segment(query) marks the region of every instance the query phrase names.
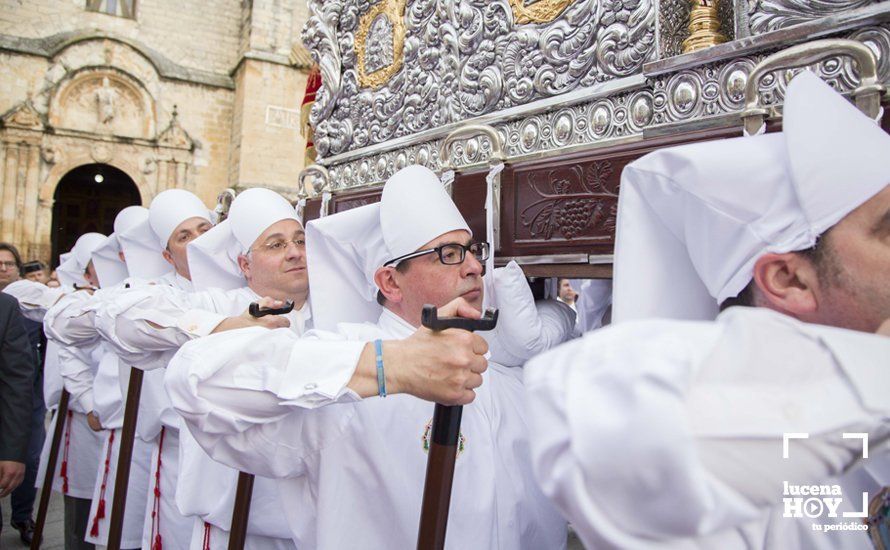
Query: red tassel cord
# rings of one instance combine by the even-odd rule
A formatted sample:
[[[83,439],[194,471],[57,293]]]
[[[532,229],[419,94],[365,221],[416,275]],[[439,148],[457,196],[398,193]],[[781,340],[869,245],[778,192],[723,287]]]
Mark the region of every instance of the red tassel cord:
[[[204,522],[204,533],[203,546],[203,550],[211,550],[210,542],[211,534],[211,526],[208,522]]]
[[[151,513],[152,520],[151,545],[151,550],[163,550],[162,541],[162,537],[160,531],[160,502],[161,492],[160,488],[163,445],[165,433],[165,427],[162,427],[159,439],[158,456],[155,474],[155,483],[152,512]]]
[[[113,428],[109,433],[108,445],[107,449],[106,458],[104,464],[104,469],[96,515],[93,520],[90,532],[90,536],[95,537],[99,537],[99,521],[106,516],[105,510],[106,506],[105,496],[106,492],[115,435],[115,431]]]
[[[67,412],[66,429],[64,438],[63,459],[60,469],[60,476],[62,480],[62,490],[63,494],[67,494],[69,489],[68,470],[68,462],[70,443],[71,427],[73,412],[69,410]]]

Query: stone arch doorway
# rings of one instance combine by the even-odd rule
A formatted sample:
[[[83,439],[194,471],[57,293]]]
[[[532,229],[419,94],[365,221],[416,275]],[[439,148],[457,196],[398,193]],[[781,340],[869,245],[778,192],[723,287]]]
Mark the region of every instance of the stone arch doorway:
[[[58,264],[58,255],[69,250],[81,234],[88,232],[99,232],[107,235],[112,232],[114,219],[118,212],[128,206],[141,204],[140,194],[136,184],[125,172],[111,165],[97,163],[82,165],[73,169],[63,176],[56,187],[53,204],[51,241],[53,262]]]

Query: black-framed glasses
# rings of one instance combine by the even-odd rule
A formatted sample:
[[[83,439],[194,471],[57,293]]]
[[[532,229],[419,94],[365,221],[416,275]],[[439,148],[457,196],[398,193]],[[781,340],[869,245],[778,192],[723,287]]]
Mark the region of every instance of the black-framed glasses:
[[[486,242],[474,242],[467,245],[463,245],[459,243],[447,243],[434,248],[426,249],[407,254],[391,260],[384,263],[384,267],[389,266],[394,266],[403,261],[429,254],[436,253],[442,264],[449,265],[455,265],[463,263],[468,251],[481,263],[488,259],[490,252],[490,245]]]

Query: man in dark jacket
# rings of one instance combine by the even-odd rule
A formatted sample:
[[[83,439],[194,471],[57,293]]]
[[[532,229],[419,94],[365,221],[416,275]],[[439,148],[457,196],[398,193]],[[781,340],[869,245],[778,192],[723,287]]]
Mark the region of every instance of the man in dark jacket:
[[[46,411],[43,396],[43,361],[46,344],[46,339],[43,333],[42,323],[23,318],[24,327],[32,347],[36,362],[36,367],[33,377],[33,399],[30,423],[30,438],[25,460],[26,468],[24,478],[19,486],[11,495],[11,526],[19,531],[22,542],[30,544],[34,530],[33,511],[37,493],[35,485],[41,452],[45,437],[45,423]],[[29,264],[22,264],[20,255],[15,246],[0,241],[0,290],[27,273]]]
[[[13,297],[0,293],[0,499],[9,494],[21,484],[25,474],[25,465],[31,433],[31,415],[33,403],[33,381],[35,376],[36,362],[17,301]]]

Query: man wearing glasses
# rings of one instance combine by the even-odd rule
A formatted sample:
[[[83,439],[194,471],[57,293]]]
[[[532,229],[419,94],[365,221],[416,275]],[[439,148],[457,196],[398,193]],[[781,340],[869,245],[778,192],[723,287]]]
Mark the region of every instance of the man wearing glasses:
[[[277,478],[280,496],[296,547],[324,549],[413,548],[416,543],[434,402],[464,405],[447,538],[449,548],[557,549],[566,547],[566,524],[532,481],[520,368],[509,368],[484,358],[488,348],[482,336],[454,329],[435,333],[419,326],[423,304],[437,305],[440,315],[479,316],[484,297],[483,267],[490,245],[474,240],[466,223],[432,171],[412,165],[390,177],[380,202],[310,222],[306,228],[314,325],[316,330],[301,338],[288,331],[250,328],[188,342],[169,364],[166,381],[173,402],[200,444],[217,460],[260,475]],[[519,268],[496,287],[501,318],[522,319],[519,306],[530,306],[535,316],[522,322],[541,322]],[[572,315],[563,315],[560,331],[563,338],[571,331]],[[523,283],[526,294],[509,289],[511,283]]]
[[[18,251],[15,247],[7,243],[0,242],[0,291],[11,283],[18,280],[21,272],[22,264]]]
[[[288,327],[300,335],[311,319],[306,298],[308,290],[303,229],[292,206],[276,192],[258,188],[245,191],[233,201],[228,219],[194,239],[176,246],[177,232],[171,234],[167,249],[177,261],[177,268],[190,276],[190,286],[186,289],[169,286],[143,286],[123,291],[95,312],[100,333],[126,361],[145,366],[144,370],[162,368],[184,342],[209,334],[246,326]],[[194,547],[226,548],[237,472],[212,461],[193,441],[188,431],[179,431],[180,423],[165,397],[162,438],[163,460],[158,461],[152,488],[160,511],[158,522],[147,516],[143,546],[162,541],[165,550]],[[247,549],[293,549],[272,481],[256,478],[253,494],[254,521],[248,526]],[[274,300],[294,302],[294,310],[284,315],[255,319],[246,312],[252,302],[268,303]],[[149,377],[162,371],[149,371]]]

